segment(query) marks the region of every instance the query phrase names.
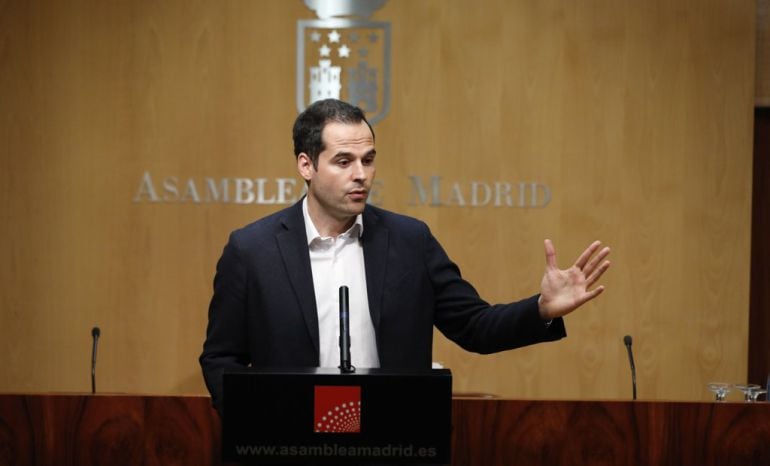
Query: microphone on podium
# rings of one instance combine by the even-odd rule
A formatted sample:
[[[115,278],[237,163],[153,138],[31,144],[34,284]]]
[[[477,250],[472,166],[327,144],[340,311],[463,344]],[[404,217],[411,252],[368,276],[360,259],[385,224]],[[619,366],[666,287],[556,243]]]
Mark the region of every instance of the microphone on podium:
[[[96,388],[95,380],[96,376],[96,368],[97,346],[99,337],[101,332],[99,327],[93,327],[91,332],[92,336],[92,343],[91,366],[91,382],[92,394],[95,394]]]
[[[340,326],[339,346],[340,348],[340,364],[339,368],[342,373],[354,373],[356,368],[351,365],[350,344],[349,304],[349,292],[348,287],[343,285],[339,289],[339,304]]]
[[[624,343],[626,347],[630,363],[631,373],[632,377],[633,395],[633,400],[637,400],[637,393],[636,372],[633,355],[632,348],[632,337],[629,335],[625,335],[623,339]]]

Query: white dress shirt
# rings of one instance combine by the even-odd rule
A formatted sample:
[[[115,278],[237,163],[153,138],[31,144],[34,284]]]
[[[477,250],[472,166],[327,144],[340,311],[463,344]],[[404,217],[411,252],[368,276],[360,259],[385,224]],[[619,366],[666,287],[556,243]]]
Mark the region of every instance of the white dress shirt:
[[[335,237],[321,237],[308,214],[307,197],[302,204],[306,230],[318,316],[319,330],[320,367],[338,367],[340,363],[339,338],[339,288],[344,285],[349,288],[350,332],[351,346],[350,350],[352,366],[364,368],[379,368],[379,362],[374,329],[369,309],[363,249],[360,238],[363,233],[362,214],[358,215],[354,224],[345,232]]]

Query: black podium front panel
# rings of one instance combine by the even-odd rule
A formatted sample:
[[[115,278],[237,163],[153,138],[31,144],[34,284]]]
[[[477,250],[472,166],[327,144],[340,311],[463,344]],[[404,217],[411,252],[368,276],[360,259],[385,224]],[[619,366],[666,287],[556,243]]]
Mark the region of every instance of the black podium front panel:
[[[451,372],[445,369],[407,372],[376,369],[360,369],[354,374],[340,374],[338,370],[316,368],[303,370],[252,370],[224,373],[223,426],[223,451],[225,460],[275,464],[350,463],[364,464],[379,463],[449,463],[451,420]]]

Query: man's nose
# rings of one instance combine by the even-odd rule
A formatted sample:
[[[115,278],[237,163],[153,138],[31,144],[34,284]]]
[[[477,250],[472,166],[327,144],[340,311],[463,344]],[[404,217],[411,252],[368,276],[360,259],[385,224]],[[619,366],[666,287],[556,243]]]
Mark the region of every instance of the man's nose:
[[[363,164],[361,161],[355,161],[354,164],[353,171],[353,175],[354,179],[359,180],[361,180],[365,179],[367,175]]]

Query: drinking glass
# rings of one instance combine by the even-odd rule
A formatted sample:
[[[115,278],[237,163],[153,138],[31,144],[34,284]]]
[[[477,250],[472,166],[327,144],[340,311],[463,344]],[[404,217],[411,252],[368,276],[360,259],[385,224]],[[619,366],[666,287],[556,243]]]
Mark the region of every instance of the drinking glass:
[[[760,386],[756,384],[734,384],[734,387],[739,390],[744,394],[744,401],[749,402],[756,401],[756,398],[753,396],[753,392],[760,389]]]
[[[765,389],[760,388],[760,389],[753,390],[750,395],[751,397],[751,402],[757,402],[759,397],[762,395],[767,393],[767,390]]]
[[[715,382],[711,382],[706,385],[708,389],[715,394],[715,400],[719,402],[724,401],[726,396],[731,390],[731,385],[727,383]]]

